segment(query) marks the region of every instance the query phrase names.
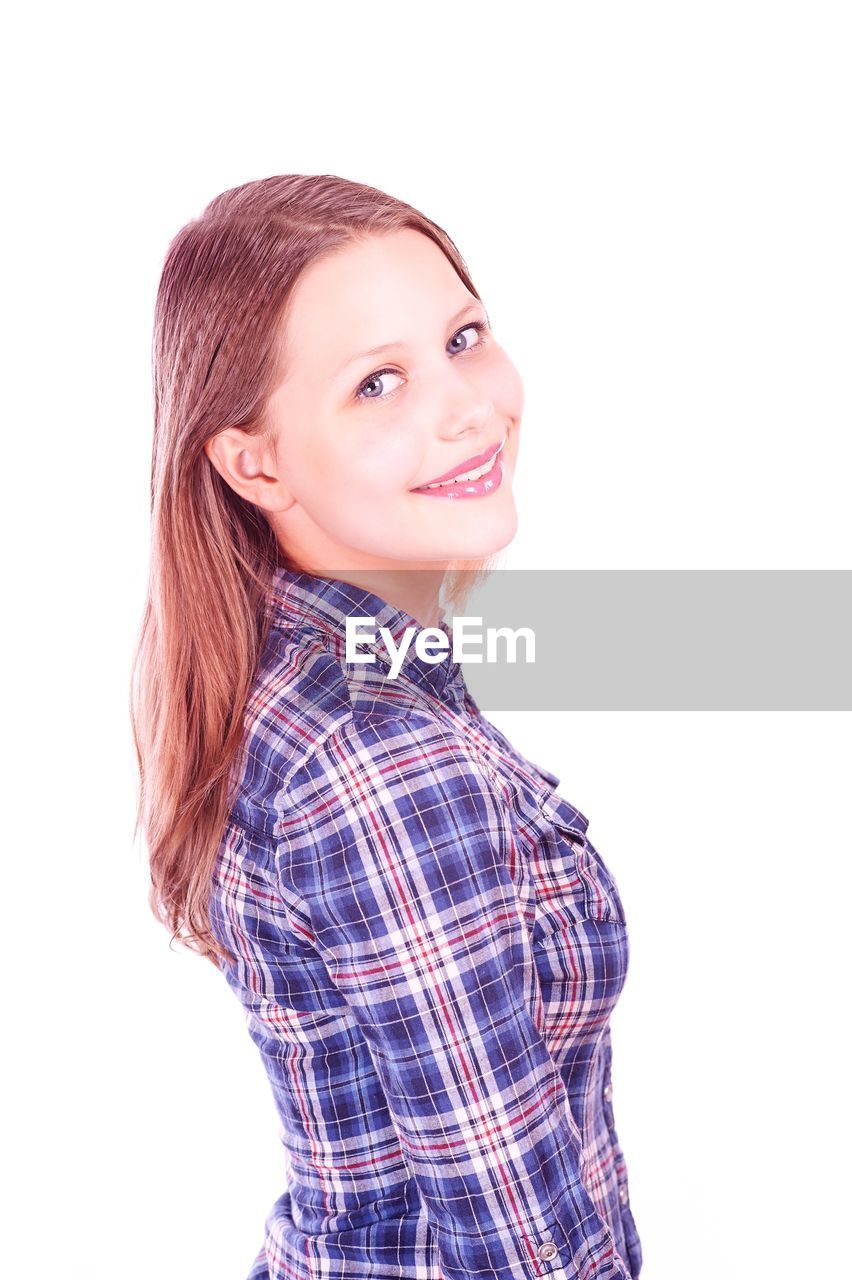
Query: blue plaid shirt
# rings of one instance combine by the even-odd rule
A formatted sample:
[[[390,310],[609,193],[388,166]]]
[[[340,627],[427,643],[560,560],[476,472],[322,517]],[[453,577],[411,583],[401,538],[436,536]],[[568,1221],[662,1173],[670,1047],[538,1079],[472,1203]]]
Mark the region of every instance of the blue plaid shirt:
[[[396,679],[378,627],[388,627],[398,645],[414,618],[368,591],[334,579],[278,569],[266,601],[271,627],[246,710],[246,749],[235,769],[236,793],[213,877],[212,917],[215,934],[238,958],[222,972],[245,1009],[249,1033],[261,1053],[281,1123],[286,1188],[267,1214],[263,1243],[248,1280],[342,1280],[351,1276],[438,1280],[535,1280],[636,1280],[643,1257],[629,1202],[626,1166],[614,1126],[609,1019],[627,976],[628,935],[617,885],[587,835],[587,818],[554,790],[560,779],[521,756],[478,709],[451,654],[433,666],[409,649]],[[350,614],[376,618],[375,664],[346,663],[344,622]]]

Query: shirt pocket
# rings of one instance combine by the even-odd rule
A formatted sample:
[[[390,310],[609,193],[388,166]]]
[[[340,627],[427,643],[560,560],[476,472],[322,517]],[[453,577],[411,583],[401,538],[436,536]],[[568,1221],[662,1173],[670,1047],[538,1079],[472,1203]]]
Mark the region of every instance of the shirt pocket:
[[[539,838],[532,868],[536,891],[536,916],[535,937],[542,938],[570,926],[595,921],[625,925],[624,909],[615,879],[587,835],[587,821],[583,814],[553,792],[541,792],[537,799],[539,814]]]

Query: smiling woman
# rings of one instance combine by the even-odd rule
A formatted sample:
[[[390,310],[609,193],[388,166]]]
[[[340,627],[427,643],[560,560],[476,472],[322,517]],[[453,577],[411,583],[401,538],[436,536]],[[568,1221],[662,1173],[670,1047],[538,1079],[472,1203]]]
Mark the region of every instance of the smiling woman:
[[[287,554],[302,566],[360,572],[402,570],[399,601],[415,612],[405,582],[417,568],[431,573],[434,595],[449,561],[488,557],[511,541],[518,521],[510,484],[497,485],[498,474],[441,489],[441,498],[489,497],[489,502],[458,502],[459,511],[449,514],[446,504],[422,501],[423,486],[471,471],[502,448],[498,475],[513,470],[523,398],[521,379],[488,325],[485,310],[441,247],[421,232],[408,227],[358,238],[327,253],[304,269],[292,290],[281,320],[281,360],[264,412],[269,447],[258,453],[256,439],[243,427],[229,427],[204,442],[211,461],[235,492],[263,509]],[[369,368],[379,354],[383,367]]]
[[[350,1275],[495,1280],[636,1280],[642,1261],[611,1104],[609,1018],[627,972],[627,929],[617,887],[587,835],[584,815],[553,792],[558,778],[524,758],[479,712],[456,659],[437,661],[421,641],[450,640],[442,602],[462,599],[517,531],[512,487],[523,402],[523,388],[450,237],[427,217],[392,196],[333,176],[290,175],[250,183],[217,196],[170,244],[157,297],[154,350],[155,411],[149,594],[133,673],[132,714],[141,778],[138,815],[150,853],[151,905],[176,938],[217,965],[243,1006],[281,1117],[289,1183],[268,1213],[250,1280],[341,1280]],[[398,661],[358,665],[345,652],[351,621],[369,617]]]

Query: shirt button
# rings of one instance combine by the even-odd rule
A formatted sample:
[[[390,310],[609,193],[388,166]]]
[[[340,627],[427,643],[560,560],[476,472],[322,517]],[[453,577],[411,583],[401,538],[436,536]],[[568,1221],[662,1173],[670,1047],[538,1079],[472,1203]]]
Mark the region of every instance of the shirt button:
[[[551,1242],[546,1242],[540,1245],[538,1252],[538,1257],[544,1261],[549,1261],[556,1257],[558,1252],[556,1245]]]
[[[612,1086],[611,1082],[607,1082],[603,1092],[604,1099],[608,1102],[611,1102],[613,1093]]]
[[[619,1198],[622,1204],[626,1204],[628,1200],[628,1190],[625,1184],[619,1187]]]

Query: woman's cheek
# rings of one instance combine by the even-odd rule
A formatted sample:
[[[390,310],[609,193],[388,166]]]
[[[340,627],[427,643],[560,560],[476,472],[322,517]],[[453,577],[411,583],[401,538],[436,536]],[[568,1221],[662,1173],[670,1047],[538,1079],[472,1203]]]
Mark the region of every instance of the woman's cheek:
[[[361,492],[368,493],[377,499],[396,496],[410,485],[410,476],[416,473],[416,460],[401,431],[393,442],[386,433],[364,438],[359,443],[357,450],[349,456],[347,470],[350,484],[355,480]]]
[[[375,458],[376,466],[371,466],[371,456],[369,451],[355,455],[338,456],[319,474],[318,483],[323,508],[334,517],[350,510],[359,510],[363,513],[365,502],[374,501],[382,493],[378,473],[380,465],[379,454]]]

